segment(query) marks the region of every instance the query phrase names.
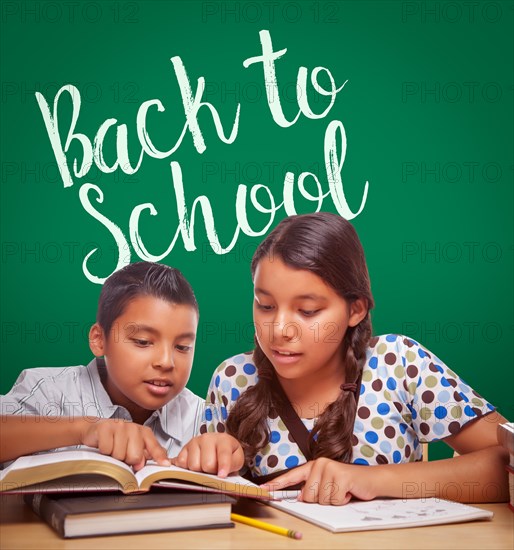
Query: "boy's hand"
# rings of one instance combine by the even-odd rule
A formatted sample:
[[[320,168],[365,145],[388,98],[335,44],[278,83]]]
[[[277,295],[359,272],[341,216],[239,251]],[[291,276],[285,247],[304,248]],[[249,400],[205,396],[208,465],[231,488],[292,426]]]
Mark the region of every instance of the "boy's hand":
[[[98,448],[102,454],[109,455],[132,466],[136,472],[144,466],[147,459],[152,459],[162,466],[167,466],[171,464],[167,456],[166,450],[159,444],[150,428],[135,423],[122,420],[104,419],[92,422],[87,422],[81,434],[81,443],[88,446]]]
[[[244,453],[242,448],[238,441],[233,437],[225,433],[207,433],[193,438],[181,451],[178,456],[172,459],[172,463],[177,466],[195,471],[200,471],[217,474],[220,477],[226,477],[229,473],[238,471],[244,464]]]
[[[343,505],[348,503],[353,496],[362,500],[370,500],[377,497],[377,480],[375,475],[378,471],[377,467],[366,467],[350,465],[325,458],[321,458],[308,462],[278,477],[262,486],[271,492],[283,489],[301,482],[306,482],[297,500],[308,502],[313,502],[322,504]]]

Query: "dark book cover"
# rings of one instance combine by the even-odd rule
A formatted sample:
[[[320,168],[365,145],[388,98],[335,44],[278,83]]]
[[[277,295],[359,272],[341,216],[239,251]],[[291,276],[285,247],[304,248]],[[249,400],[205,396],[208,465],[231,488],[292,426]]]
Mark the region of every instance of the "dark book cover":
[[[117,494],[91,493],[86,495],[54,494],[25,494],[24,501],[63,538],[70,538],[82,536],[99,536],[138,532],[216,528],[233,526],[230,520],[231,506],[236,500],[224,494],[183,492],[151,492],[153,493],[123,495]]]

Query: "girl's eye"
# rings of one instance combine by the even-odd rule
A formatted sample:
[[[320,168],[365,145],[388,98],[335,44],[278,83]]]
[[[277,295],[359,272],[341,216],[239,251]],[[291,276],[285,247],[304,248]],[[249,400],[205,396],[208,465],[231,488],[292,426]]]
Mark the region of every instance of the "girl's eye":
[[[178,351],[185,352],[189,352],[192,350],[192,346],[186,345],[177,345],[176,347]]]
[[[256,308],[260,310],[267,311],[268,311],[272,310],[273,306],[263,304],[256,302]]]
[[[321,310],[303,310],[301,309],[299,310],[301,314],[307,317],[313,316],[319,312]]]
[[[138,346],[143,347],[147,347],[151,345],[151,342],[147,340],[143,339],[139,339],[133,338],[132,341]]]

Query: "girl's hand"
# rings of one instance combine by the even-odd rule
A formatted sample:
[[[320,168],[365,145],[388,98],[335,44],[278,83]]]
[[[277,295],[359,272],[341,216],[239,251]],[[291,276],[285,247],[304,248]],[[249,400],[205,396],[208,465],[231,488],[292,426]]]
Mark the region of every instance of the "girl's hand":
[[[81,444],[97,448],[102,454],[109,455],[132,466],[136,472],[144,467],[147,459],[152,459],[162,466],[170,466],[171,463],[167,456],[167,452],[158,442],[150,428],[135,423],[122,420],[104,419],[91,422],[86,421],[81,437]]]
[[[217,474],[220,477],[226,477],[229,473],[238,471],[244,466],[244,453],[242,448],[238,441],[233,437],[225,433],[207,433],[193,438],[181,451],[178,456],[172,459],[172,464],[195,471],[200,471]]]
[[[304,486],[298,497],[298,501],[337,505],[343,505],[348,503],[353,496],[362,500],[370,500],[378,496],[378,471],[371,467],[344,464],[327,458],[319,458],[302,465],[276,478],[272,481],[261,486],[270,491],[277,491],[298,483],[305,482]]]

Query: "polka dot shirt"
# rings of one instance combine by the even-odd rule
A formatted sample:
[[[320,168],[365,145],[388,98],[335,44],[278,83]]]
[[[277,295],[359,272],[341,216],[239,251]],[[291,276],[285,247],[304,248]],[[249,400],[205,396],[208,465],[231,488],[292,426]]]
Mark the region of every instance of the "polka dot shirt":
[[[436,441],[456,433],[468,422],[494,410],[493,406],[482,398],[440,360],[417,342],[404,336],[390,334],[372,338],[367,351],[352,439],[353,449],[352,463],[370,465],[418,461],[422,459],[422,448],[420,443]],[[243,391],[258,382],[251,352],[235,356],[223,362],[214,372],[208,393],[205,417],[200,432],[225,432],[224,424],[232,406]],[[306,458],[292,438],[280,417],[268,418],[270,443],[256,455],[252,476],[263,476],[304,463]],[[316,419],[301,419],[309,431],[313,428]]]

